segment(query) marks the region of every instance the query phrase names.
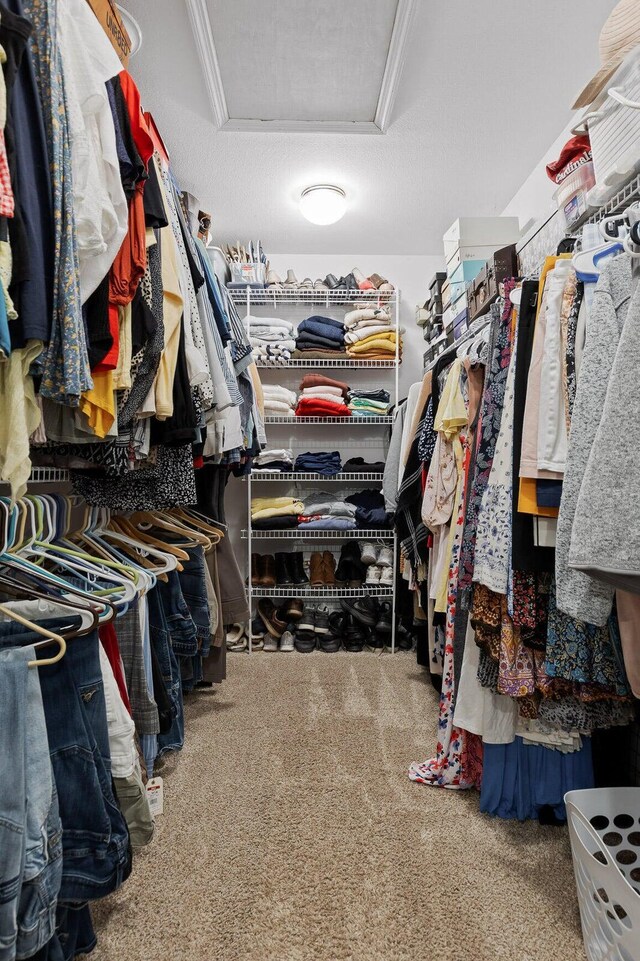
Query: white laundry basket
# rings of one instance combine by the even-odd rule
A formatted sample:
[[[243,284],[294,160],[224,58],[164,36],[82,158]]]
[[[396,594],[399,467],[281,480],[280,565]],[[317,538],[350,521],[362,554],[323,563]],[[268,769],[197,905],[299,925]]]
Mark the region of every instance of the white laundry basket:
[[[640,961],[640,788],[601,789],[570,791],[565,797],[585,950],[589,961]]]

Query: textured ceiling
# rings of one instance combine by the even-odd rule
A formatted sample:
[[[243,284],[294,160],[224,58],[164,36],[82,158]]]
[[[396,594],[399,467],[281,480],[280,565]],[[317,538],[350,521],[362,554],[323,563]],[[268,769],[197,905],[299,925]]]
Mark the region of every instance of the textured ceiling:
[[[598,67],[597,39],[602,25],[616,0],[538,0],[531,4],[509,0],[458,0],[444,4],[437,0],[421,0],[413,24],[406,61],[388,133],[381,135],[215,132],[184,0],[121,0],[143,27],[143,46],[129,67],[141,88],[145,106],[153,112],[168,145],[181,186],[193,192],[213,215],[213,235],[219,241],[260,237],[267,251],[317,253],[340,252],[441,254],[443,232],[457,216],[499,214],[569,119],[573,97]],[[302,187],[327,180],[346,189],[350,208],[340,223],[323,228],[307,224],[296,207]],[[343,20],[335,23],[336,31],[349,31],[348,2]],[[252,62],[244,63],[247,84],[253,82]],[[317,1],[299,0],[298,5],[317,11]],[[359,56],[358,36],[353,34],[353,58]]]
[[[270,4],[268,15],[264,16],[264,4],[259,0],[208,0],[207,4],[229,116],[234,119],[374,121],[398,0],[349,0],[349,25],[338,29],[345,7],[344,0],[326,0],[321,4],[303,4],[296,0],[279,0]]]

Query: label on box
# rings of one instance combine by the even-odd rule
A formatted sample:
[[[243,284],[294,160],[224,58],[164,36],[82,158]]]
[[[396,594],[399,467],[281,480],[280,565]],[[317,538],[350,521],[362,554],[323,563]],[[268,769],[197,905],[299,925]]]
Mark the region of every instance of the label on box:
[[[152,816],[155,817],[163,814],[163,807],[164,803],[163,794],[163,781],[162,777],[154,777],[147,782],[146,791],[150,809]]]

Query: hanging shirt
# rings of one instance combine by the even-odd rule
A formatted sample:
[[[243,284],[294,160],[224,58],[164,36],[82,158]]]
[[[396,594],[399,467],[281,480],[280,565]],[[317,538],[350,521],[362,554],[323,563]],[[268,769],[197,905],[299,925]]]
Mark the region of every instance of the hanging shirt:
[[[59,34],[71,144],[75,214],[79,254],[81,298],[83,302],[90,296],[108,272],[127,232],[128,220],[128,207],[121,181],[114,125],[105,82],[121,72],[121,64],[112,46],[92,11],[84,0],[59,0]]]

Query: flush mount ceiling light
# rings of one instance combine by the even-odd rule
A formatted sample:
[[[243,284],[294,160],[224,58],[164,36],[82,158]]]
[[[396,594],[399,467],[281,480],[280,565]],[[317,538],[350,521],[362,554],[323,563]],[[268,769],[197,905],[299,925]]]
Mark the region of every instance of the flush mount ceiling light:
[[[131,41],[131,45],[130,56],[134,56],[140,49],[142,45],[142,31],[138,23],[132,15],[120,4],[115,3]]]
[[[323,184],[308,187],[303,190],[300,200],[300,211],[308,221],[317,225],[328,225],[339,221],[346,211],[346,194],[340,187]]]

